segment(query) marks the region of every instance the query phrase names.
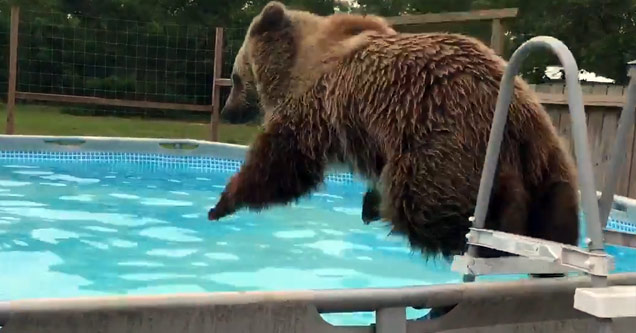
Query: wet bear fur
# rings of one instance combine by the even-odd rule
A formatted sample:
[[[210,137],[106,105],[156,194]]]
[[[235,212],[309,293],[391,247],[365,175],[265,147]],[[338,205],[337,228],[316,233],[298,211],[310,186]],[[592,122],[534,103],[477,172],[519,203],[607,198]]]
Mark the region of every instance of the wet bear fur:
[[[444,33],[398,34],[378,17],[339,14],[325,17],[288,9],[278,2],[270,2],[254,19],[235,61],[232,75],[233,87],[223,113],[238,113],[256,103],[265,111],[264,128],[250,147],[244,164],[230,180],[216,205],[209,213],[210,220],[217,220],[240,209],[262,210],[270,206],[287,204],[313,191],[322,183],[326,166],[336,162],[345,163],[373,184],[365,198],[369,220],[379,218],[391,224],[392,232],[406,235],[412,248],[429,255],[451,256],[465,250],[470,217],[473,213],[500,82],[506,62],[480,41],[463,35]],[[549,117],[525,82],[517,77],[486,221],[486,228],[541,238],[576,245],[578,234],[578,200],[574,167],[570,156],[563,148]],[[481,249],[480,256],[500,256],[498,252]]]

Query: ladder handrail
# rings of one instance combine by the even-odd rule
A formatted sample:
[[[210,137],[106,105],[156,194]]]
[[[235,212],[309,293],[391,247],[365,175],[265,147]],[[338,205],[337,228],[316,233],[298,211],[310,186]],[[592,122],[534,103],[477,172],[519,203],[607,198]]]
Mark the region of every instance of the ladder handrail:
[[[482,172],[474,216],[473,228],[483,228],[488,207],[496,169],[513,90],[515,77],[519,71],[522,62],[533,49],[542,48],[549,49],[558,57],[564,68],[565,74],[569,109],[572,121],[572,131],[581,192],[582,209],[586,216],[586,222],[589,250],[595,252],[604,252],[604,248],[601,224],[591,161],[582,93],[578,78],[579,72],[575,59],[567,47],[560,41],[552,37],[540,36],[531,39],[522,44],[513,54],[509,61],[502,78],[484,164]],[[475,256],[476,248],[471,245],[468,250],[470,256]]]

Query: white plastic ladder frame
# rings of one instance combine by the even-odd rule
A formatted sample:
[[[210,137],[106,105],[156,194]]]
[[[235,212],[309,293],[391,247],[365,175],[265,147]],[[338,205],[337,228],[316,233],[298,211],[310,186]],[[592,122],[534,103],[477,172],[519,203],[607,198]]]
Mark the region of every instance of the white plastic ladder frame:
[[[593,287],[602,288],[607,286],[607,277],[613,268],[613,258],[605,253],[603,231],[611,206],[616,184],[616,172],[620,166],[626,147],[625,140],[629,127],[633,124],[635,96],[633,92],[634,80],[632,75],[627,103],[622,113],[609,171],[611,176],[606,185],[601,198],[602,216],[599,209],[588,144],[586,120],[584,111],[582,93],[578,77],[579,71],[575,60],[568,48],[560,41],[552,37],[541,36],[535,37],[524,43],[514,52],[507,66],[502,79],[481,178],[473,222],[473,226],[467,236],[469,246],[467,255],[455,257],[452,269],[465,274],[464,282],[474,281],[475,275],[527,273],[560,273],[567,272],[568,268],[591,275]],[[531,50],[539,48],[549,49],[558,57],[565,70],[568,103],[572,124],[572,130],[581,194],[582,210],[586,217],[587,243],[589,252],[575,246],[502,232],[483,229],[492,189],[515,79],[523,60],[527,57]],[[521,257],[487,259],[476,257],[476,246],[480,246],[516,254]],[[600,331],[610,332],[609,319],[598,318]],[[629,234],[625,234],[620,237],[607,237],[620,241],[622,245],[634,243],[630,240],[624,240]],[[611,235],[620,234],[612,230]]]

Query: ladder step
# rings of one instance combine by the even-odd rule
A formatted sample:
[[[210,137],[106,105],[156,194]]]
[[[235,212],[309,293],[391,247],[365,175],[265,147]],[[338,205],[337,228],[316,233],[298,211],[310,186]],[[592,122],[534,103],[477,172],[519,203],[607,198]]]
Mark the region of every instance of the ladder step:
[[[539,274],[562,273],[570,273],[577,272],[577,270],[566,267],[553,262],[549,262],[544,260],[532,259],[521,257],[482,258],[477,258],[467,255],[459,256],[454,257],[451,267],[451,270],[459,273],[477,276],[490,275],[525,274]]]
[[[574,269],[578,271],[597,276],[608,276],[614,268],[614,264],[613,257],[605,253],[593,253],[578,247],[570,245],[524,236],[486,229],[470,228],[467,238],[468,244],[502,251],[531,259],[541,260]]]

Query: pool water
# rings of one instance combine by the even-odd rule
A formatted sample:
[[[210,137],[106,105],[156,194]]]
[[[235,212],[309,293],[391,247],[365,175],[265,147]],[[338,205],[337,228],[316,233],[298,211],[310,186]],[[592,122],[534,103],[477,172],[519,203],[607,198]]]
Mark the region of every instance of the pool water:
[[[208,222],[207,212],[215,203],[231,173],[146,167],[133,164],[73,163],[0,161],[0,271],[0,300],[8,299],[123,294],[155,294],[159,293],[383,287],[459,282],[462,278],[449,270],[449,264],[441,261],[426,262],[411,252],[401,237],[388,237],[388,228],[380,224],[364,225],[360,217],[363,186],[327,183],[325,188],[289,208],[281,207],[258,213],[241,211],[218,222]],[[369,319],[367,313],[347,318],[349,322]]]
[[[132,163],[101,163],[86,161],[79,163],[44,161],[31,162],[0,160],[0,271],[0,300],[32,298],[124,294],[150,294],[198,292],[390,287],[461,282],[461,275],[450,271],[449,263],[439,260],[426,261],[410,250],[403,238],[388,235],[388,228],[380,223],[364,225],[360,217],[363,185],[327,183],[324,188],[290,207],[277,207],[258,213],[241,211],[218,222],[208,222],[207,212],[215,203],[231,173],[146,166]],[[371,312],[324,317],[337,324],[368,324],[374,320]],[[636,270],[635,253],[613,248],[612,254],[617,255],[618,270]],[[421,312],[411,311],[409,317],[420,316]]]

